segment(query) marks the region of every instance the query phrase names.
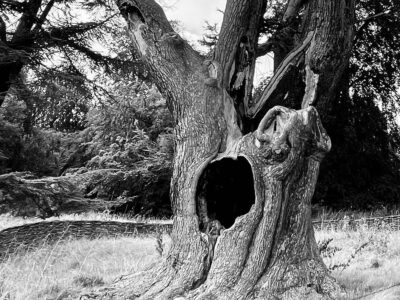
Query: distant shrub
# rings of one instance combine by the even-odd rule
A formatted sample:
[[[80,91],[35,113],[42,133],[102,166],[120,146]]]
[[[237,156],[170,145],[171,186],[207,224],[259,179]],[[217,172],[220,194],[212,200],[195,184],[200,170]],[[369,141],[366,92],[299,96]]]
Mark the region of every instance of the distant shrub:
[[[33,128],[29,135],[25,134],[22,129],[17,124],[13,124],[0,117],[0,174],[16,171],[29,171],[34,173],[39,176],[46,176],[57,175],[60,167],[62,157],[69,154],[66,153],[68,141],[68,135],[52,130],[44,130]]]
[[[67,150],[71,148],[71,140],[76,145],[79,141],[76,137],[72,137],[68,134],[57,131],[53,129],[43,129],[36,127],[31,127],[27,133],[25,123],[28,113],[26,107],[22,101],[17,101],[19,100],[11,96],[6,98],[4,105],[0,109],[0,174],[15,171],[29,171],[34,173],[39,176],[53,175],[57,175],[62,157],[69,154]]]
[[[101,143],[105,146],[109,146],[115,143],[121,144],[121,140],[131,140],[136,137],[135,142],[140,138],[148,138],[152,141],[156,140],[160,134],[172,132],[172,117],[167,109],[166,102],[154,87],[150,87],[138,81],[134,81],[131,83],[114,82],[115,88],[118,92],[111,100],[103,101],[94,106],[88,113],[87,118],[89,132],[93,134],[92,140]]]

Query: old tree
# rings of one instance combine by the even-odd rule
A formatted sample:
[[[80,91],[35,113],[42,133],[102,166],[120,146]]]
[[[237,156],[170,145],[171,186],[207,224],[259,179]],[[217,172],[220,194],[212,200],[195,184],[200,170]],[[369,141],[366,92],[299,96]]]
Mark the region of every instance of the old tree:
[[[260,28],[272,26],[263,19],[270,0],[228,0],[218,40],[211,54],[206,58],[197,52],[173,30],[162,9],[154,0],[120,0],[117,4],[128,25],[128,30],[135,50],[148,67],[159,89],[165,94],[175,121],[176,149],[171,194],[174,217],[171,248],[162,263],[143,273],[126,276],[96,295],[104,299],[328,299],[336,297],[339,287],[330,276],[318,252],[310,217],[310,205],[317,179],[321,160],[332,145],[321,121],[330,108],[331,99],[335,96],[342,75],[348,63],[354,35],[354,0],[291,0],[286,2],[279,21],[279,29],[264,43],[259,43]],[[275,73],[259,97],[253,97],[253,81],[256,58],[269,52],[274,52]]]

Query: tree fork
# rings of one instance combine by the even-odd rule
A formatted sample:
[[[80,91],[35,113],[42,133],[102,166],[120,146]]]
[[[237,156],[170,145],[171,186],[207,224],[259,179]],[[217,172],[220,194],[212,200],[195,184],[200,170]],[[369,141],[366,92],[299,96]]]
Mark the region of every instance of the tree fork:
[[[236,91],[251,90],[255,58],[257,30],[265,5],[263,0],[228,1],[219,40],[212,58],[206,61],[177,34],[172,29],[159,5],[152,0],[121,0],[116,2],[127,22],[133,44],[150,71],[156,84],[166,97],[176,122],[175,133],[176,139],[173,177],[171,184],[171,195],[174,218],[171,248],[162,263],[146,271],[121,278],[112,285],[89,297],[105,299],[331,299],[341,290],[331,277],[319,254],[312,227],[310,203],[318,176],[320,161],[332,145],[321,123],[317,110],[310,105],[318,96],[322,75],[318,81],[306,80],[304,93],[313,99],[298,100],[304,105],[300,111],[275,105],[256,124],[257,130],[248,133],[240,124],[245,116],[239,106],[251,112],[251,94]],[[309,55],[316,35],[310,29],[299,52],[295,50],[294,57]],[[265,99],[256,112],[264,112],[269,100]]]
[[[329,113],[332,101],[336,96],[340,80],[348,64],[354,40],[355,6],[355,0],[343,0],[328,2],[320,0],[311,0],[305,1],[289,0],[283,19],[294,17],[293,13],[297,12],[301,7],[305,7],[301,25],[298,29],[297,45],[286,56],[280,64],[262,95],[248,111],[248,116],[259,121],[264,113],[277,104],[288,103],[287,98],[294,94],[296,98],[296,103],[290,103],[292,108],[302,108],[312,105],[316,106],[323,121]],[[294,84],[293,78],[301,78],[305,87]]]

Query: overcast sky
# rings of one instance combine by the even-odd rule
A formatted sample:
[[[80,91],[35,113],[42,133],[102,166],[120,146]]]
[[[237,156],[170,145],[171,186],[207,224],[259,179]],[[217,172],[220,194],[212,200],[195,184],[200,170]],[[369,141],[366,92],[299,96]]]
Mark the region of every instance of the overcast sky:
[[[180,33],[187,39],[194,43],[201,39],[204,32],[205,22],[207,21],[211,24],[216,23],[220,25],[222,23],[223,15],[219,10],[225,11],[226,0],[158,0],[162,5],[169,20],[179,21],[184,31]],[[272,59],[269,55],[257,60],[256,68],[255,85],[266,76],[270,76],[272,71]]]
[[[161,0],[167,4],[167,8],[165,10],[167,17],[171,20],[175,20],[180,21],[185,30],[192,35],[196,35],[200,38],[204,32],[205,21],[207,21],[212,24],[215,23],[222,23],[223,14],[217,10],[224,10],[225,8],[226,0]]]

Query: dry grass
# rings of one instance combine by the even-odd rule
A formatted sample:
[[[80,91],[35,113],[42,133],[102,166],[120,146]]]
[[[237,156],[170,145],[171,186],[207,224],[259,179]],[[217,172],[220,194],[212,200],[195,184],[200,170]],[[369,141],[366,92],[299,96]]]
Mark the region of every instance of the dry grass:
[[[52,246],[45,246],[33,252],[14,255],[8,258],[0,264],[0,300],[61,299],[75,299],[86,288],[92,288],[111,283],[114,279],[122,275],[143,270],[158,262],[160,256],[155,250],[156,242],[154,238],[133,239],[120,237],[116,239],[78,240],[60,243]]]
[[[83,220],[90,221],[88,220],[108,221],[131,222],[161,223],[167,223],[172,221],[168,219],[159,220],[159,219],[144,218],[140,216],[120,215],[110,214],[107,212],[102,213],[96,212],[87,212],[89,213],[77,214],[65,214],[58,216],[48,218],[44,220],[39,218],[31,217],[32,218],[20,217],[16,217],[9,214],[0,214],[0,231],[10,227],[18,226],[32,223],[41,222],[60,220],[70,221],[73,220]]]
[[[169,238],[156,236],[147,238],[105,238],[94,240],[74,240],[50,246],[45,245],[36,251],[14,255],[0,263],[0,300],[60,299],[75,299],[82,290],[109,284],[113,280],[121,275],[145,269],[158,262],[162,251],[169,246]],[[346,294],[343,299],[355,299],[378,289],[383,289],[400,283],[400,232],[382,228],[368,228],[360,227],[355,230],[322,230],[316,231],[317,241],[321,242],[332,239],[327,248],[323,253],[325,263],[332,269],[332,274],[346,290]],[[0,229],[31,222],[31,219],[15,219],[11,217],[0,216]],[[83,216],[61,217],[61,219],[90,220],[109,220],[109,216],[104,216],[97,214]],[[112,220],[129,220],[119,217]]]
[[[382,228],[370,228],[360,227],[353,231],[341,231],[326,230],[316,231],[316,235],[317,241],[323,241],[328,239],[332,239],[328,246],[328,251],[324,251],[323,256],[326,265],[332,270],[332,274],[345,289],[346,293],[345,299],[354,299],[368,294],[374,291],[387,288],[400,283],[400,232]]]
[[[384,207],[380,209],[376,209],[371,211],[355,211],[339,210],[335,210],[313,206],[313,221],[330,220],[341,220],[347,217],[352,217],[353,219],[357,219],[375,217],[383,217],[391,215],[400,215],[400,206],[390,208]]]

